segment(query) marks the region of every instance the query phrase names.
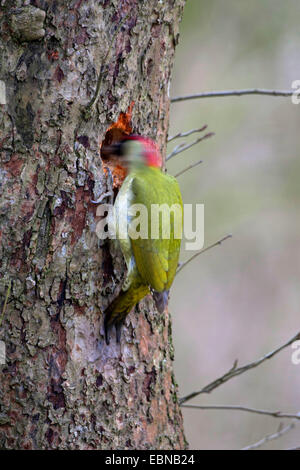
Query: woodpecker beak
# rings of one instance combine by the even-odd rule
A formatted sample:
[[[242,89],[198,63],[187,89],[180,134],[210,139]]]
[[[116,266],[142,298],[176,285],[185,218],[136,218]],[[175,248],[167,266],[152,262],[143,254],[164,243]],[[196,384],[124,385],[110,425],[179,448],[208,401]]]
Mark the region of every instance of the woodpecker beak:
[[[102,145],[101,150],[101,152],[102,156],[107,157],[113,155],[120,156],[122,155],[121,150],[121,142],[116,142],[118,143],[113,143],[109,145]]]

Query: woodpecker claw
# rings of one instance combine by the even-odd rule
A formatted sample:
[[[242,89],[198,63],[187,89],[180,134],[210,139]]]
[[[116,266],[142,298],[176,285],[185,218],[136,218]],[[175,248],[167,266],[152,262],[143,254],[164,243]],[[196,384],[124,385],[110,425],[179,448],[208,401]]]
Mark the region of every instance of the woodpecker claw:
[[[101,203],[106,197],[109,197],[110,199],[110,204],[112,204],[114,195],[113,189],[113,178],[112,173],[109,167],[105,167],[108,173],[108,178],[109,182],[107,185],[108,189],[110,187],[111,189],[104,193],[96,200],[91,200],[92,203],[97,204]]]
[[[92,203],[98,204],[102,202],[106,197],[112,197],[114,193],[111,191],[107,191],[109,192],[104,193],[96,200],[91,200]]]

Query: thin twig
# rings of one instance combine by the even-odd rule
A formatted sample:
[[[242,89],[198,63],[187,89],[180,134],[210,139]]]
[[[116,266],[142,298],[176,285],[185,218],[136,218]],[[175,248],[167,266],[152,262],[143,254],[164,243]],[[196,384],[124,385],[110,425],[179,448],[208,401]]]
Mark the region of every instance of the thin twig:
[[[175,175],[175,178],[177,178],[183,174],[187,171],[197,166],[202,163],[204,162],[201,160],[200,160],[198,161],[197,162],[190,165],[179,172]]]
[[[280,425],[277,432],[266,436],[264,438],[253,444],[245,447],[240,450],[253,450],[258,448],[268,442],[279,438],[291,430],[295,427],[295,423],[291,423],[291,424],[285,427],[282,427],[282,425]]]
[[[186,261],[182,263],[179,264],[178,267],[176,274],[176,275],[193,260],[200,255],[216,246],[220,245],[226,240],[233,237],[231,236],[233,235],[229,234],[227,235],[221,239],[205,248],[196,253]]]
[[[174,147],[172,151],[166,158],[167,161],[172,156],[177,154],[177,152],[187,145],[186,142],[183,142],[179,144]]]
[[[207,127],[207,125],[205,125],[201,128],[197,129],[193,129],[185,132],[181,132],[173,136],[169,137],[167,141],[168,143],[178,138],[187,137],[194,133],[198,133],[204,131]]]
[[[184,397],[179,400],[179,404],[181,405],[184,403],[201,394],[209,393],[213,390],[226,382],[231,379],[247,371],[257,367],[267,360],[270,359],[284,349],[289,346],[295,341],[300,339],[300,331],[295,336],[279,347],[265,355],[261,358],[255,361],[245,365],[237,368],[237,361],[235,361],[234,365],[229,371],[219,378],[215,380],[198,391],[192,393]]]
[[[284,413],[276,411],[271,411],[252,408],[247,407],[243,406],[231,405],[194,405],[186,405],[182,404],[181,406],[187,408],[199,409],[204,410],[234,410],[247,412],[252,413],[269,416],[282,419],[285,418],[289,419],[300,420],[300,413],[296,414],[292,414]]]
[[[4,317],[7,305],[8,299],[10,295],[11,287],[11,280],[9,280],[9,283],[7,289],[5,298],[1,315],[0,320],[0,327],[1,327]]]
[[[284,96],[284,97],[293,95],[294,91],[284,90],[272,90],[264,89],[252,88],[250,89],[233,90],[219,91],[205,92],[196,94],[180,96],[175,97],[171,99],[171,103],[196,99],[206,98],[221,97],[235,96],[250,95],[257,95],[280,96]]]
[[[179,145],[175,147],[171,153],[166,157],[166,161],[167,161],[176,155],[186,150],[204,140],[215,135],[213,132],[211,132],[206,134],[202,137],[200,137],[192,142],[187,144],[184,143]]]

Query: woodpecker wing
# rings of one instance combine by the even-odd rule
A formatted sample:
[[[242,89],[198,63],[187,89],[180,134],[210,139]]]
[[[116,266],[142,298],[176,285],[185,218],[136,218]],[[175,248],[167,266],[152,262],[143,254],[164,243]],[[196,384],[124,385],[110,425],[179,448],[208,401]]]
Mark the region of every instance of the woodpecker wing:
[[[132,204],[142,204],[147,208],[148,216],[148,238],[130,238],[133,252],[138,271],[143,281],[149,285],[156,291],[161,292],[169,289],[174,279],[178,263],[181,241],[183,211],[181,193],[176,179],[169,175],[163,173],[157,168],[149,167],[141,171],[136,171],[132,181]],[[163,205],[166,211],[166,219],[158,209]],[[163,225],[164,220],[168,225],[164,234]],[[158,210],[158,218],[153,216],[154,210]],[[151,230],[153,225],[156,238],[152,238],[153,234]],[[155,231],[155,220],[158,226]]]

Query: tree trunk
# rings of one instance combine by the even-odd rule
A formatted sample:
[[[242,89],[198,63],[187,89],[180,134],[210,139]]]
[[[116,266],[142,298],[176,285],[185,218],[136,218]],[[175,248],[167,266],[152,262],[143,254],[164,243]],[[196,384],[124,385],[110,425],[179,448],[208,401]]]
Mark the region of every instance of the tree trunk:
[[[186,447],[172,366],[173,354],[170,316],[157,314],[150,295],[127,317],[120,344],[116,344],[114,335],[109,346],[104,342],[102,312],[115,295],[125,270],[119,255],[111,254],[108,243],[100,243],[96,235],[96,206],[91,201],[109,190],[109,183],[100,154],[100,145],[111,125],[132,106],[131,126],[134,132],[153,137],[165,151],[169,108],[168,87],[184,0],[110,0],[71,0],[63,2],[56,0],[1,0],[0,84],[1,212],[0,290],[3,319],[0,329],[0,339],[6,344],[6,363],[0,366],[0,447],[6,449],[179,449]]]

